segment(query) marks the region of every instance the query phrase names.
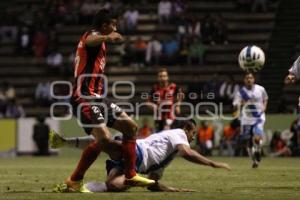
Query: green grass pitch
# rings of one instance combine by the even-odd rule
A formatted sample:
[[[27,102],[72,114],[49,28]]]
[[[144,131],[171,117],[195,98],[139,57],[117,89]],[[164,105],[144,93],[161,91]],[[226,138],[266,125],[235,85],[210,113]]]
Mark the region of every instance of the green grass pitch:
[[[300,159],[292,158],[264,158],[259,169],[250,169],[250,162],[248,158],[213,158],[213,159],[229,163],[233,169],[231,172],[214,169],[189,163],[181,158],[177,158],[166,170],[163,178],[163,182],[171,186],[189,188],[196,190],[196,192],[186,193],[153,193],[141,188],[136,188],[124,193],[81,194],[76,193],[60,194],[51,192],[52,185],[60,182],[70,174],[80,156],[80,151],[71,152],[64,149],[61,155],[48,158],[27,157],[11,158],[5,159],[0,157],[0,200],[37,200],[44,199],[63,200],[67,199],[82,200],[122,199],[143,200],[151,199],[160,200],[170,199],[175,200],[199,200],[206,199],[210,200],[219,199],[252,199],[279,199],[277,200],[288,199],[295,200],[300,198]],[[87,173],[86,180],[104,180],[105,175],[104,166],[104,162],[105,156],[101,156]]]

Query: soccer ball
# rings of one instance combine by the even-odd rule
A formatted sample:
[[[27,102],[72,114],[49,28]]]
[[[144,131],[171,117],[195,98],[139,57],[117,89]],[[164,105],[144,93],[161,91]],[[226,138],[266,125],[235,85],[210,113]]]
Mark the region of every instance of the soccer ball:
[[[239,56],[238,60],[240,68],[247,72],[251,71],[255,72],[260,70],[263,68],[265,61],[265,55],[263,51],[260,47],[254,45],[250,45],[243,48],[240,53]]]

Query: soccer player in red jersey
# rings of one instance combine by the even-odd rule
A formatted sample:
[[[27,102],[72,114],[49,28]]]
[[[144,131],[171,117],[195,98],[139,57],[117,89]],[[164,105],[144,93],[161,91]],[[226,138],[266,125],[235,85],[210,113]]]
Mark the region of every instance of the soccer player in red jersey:
[[[180,107],[180,103],[182,100],[182,94],[181,89],[175,83],[169,82],[169,77],[168,72],[166,68],[161,68],[158,73],[158,84],[153,85],[152,89],[150,92],[148,100],[148,106],[155,112],[157,112],[155,123],[155,127],[156,131],[160,131],[165,129],[169,129],[173,122],[175,118],[175,113],[177,116],[181,113]]]
[[[103,75],[106,61],[106,49],[105,42],[113,42],[123,40],[122,36],[116,32],[116,25],[117,21],[115,16],[109,11],[104,9],[97,12],[94,18],[93,25],[91,29],[83,34],[78,44],[75,61],[75,83],[71,100],[73,108],[73,113],[83,125],[85,132],[94,136],[95,141],[89,145],[84,149],[77,167],[70,177],[65,180],[65,183],[70,190],[80,192],[90,192],[84,187],[83,180],[84,174],[91,165],[97,158],[101,151],[107,152],[111,148],[117,148],[111,137],[108,127],[115,129],[123,134],[122,150],[125,168],[124,169],[126,180],[125,184],[136,186],[149,186],[155,182],[149,179],[144,178],[136,174],[135,168],[136,160],[136,140],[137,124],[124,112],[117,105],[112,103],[101,97],[104,91],[104,78],[100,75]]]

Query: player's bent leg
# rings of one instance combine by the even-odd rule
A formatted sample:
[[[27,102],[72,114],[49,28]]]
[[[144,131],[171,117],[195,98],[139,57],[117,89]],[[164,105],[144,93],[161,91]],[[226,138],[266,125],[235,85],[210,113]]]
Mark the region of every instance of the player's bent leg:
[[[124,165],[124,170],[126,179],[125,183],[128,185],[137,186],[147,186],[151,185],[155,183],[155,181],[142,177],[138,175],[137,174],[135,170],[136,158],[136,134],[138,127],[136,123],[124,112],[122,112],[115,121],[111,127],[121,132],[123,135],[122,149],[124,161],[125,167]]]
[[[95,141],[91,143],[86,147],[82,153],[81,158],[76,168],[70,177],[69,177],[65,180],[65,184],[67,185],[70,190],[78,192],[87,192],[88,190],[84,186],[83,182],[83,178],[85,174],[88,169],[97,158],[101,151],[101,145],[107,143],[105,142],[109,140],[110,135],[109,131],[105,124],[104,123],[97,127],[93,128],[91,132],[95,139]]]

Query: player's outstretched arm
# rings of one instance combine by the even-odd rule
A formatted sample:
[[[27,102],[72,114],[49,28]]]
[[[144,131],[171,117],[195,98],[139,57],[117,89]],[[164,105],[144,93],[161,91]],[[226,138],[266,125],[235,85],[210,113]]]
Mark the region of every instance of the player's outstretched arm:
[[[153,172],[151,172],[148,174],[148,178],[156,181],[155,184],[148,187],[146,188],[149,190],[155,192],[194,192],[194,190],[182,188],[176,188],[168,186],[165,185],[159,182],[160,178],[161,179],[163,171],[161,171],[157,173],[157,171]]]
[[[229,165],[225,163],[221,163],[213,161],[203,156],[194,150],[189,147],[189,146],[182,144],[181,144],[177,146],[179,152],[182,157],[191,162],[204,165],[210,166],[214,168],[222,168],[227,170],[231,170],[230,166]]]
[[[91,34],[87,36],[86,41],[86,45],[90,47],[94,47],[102,44],[102,42],[105,42],[109,41],[113,42],[118,41],[122,41],[123,39],[123,38],[119,33],[115,32],[113,32],[108,35],[101,35],[100,33],[96,32],[92,32]]]

